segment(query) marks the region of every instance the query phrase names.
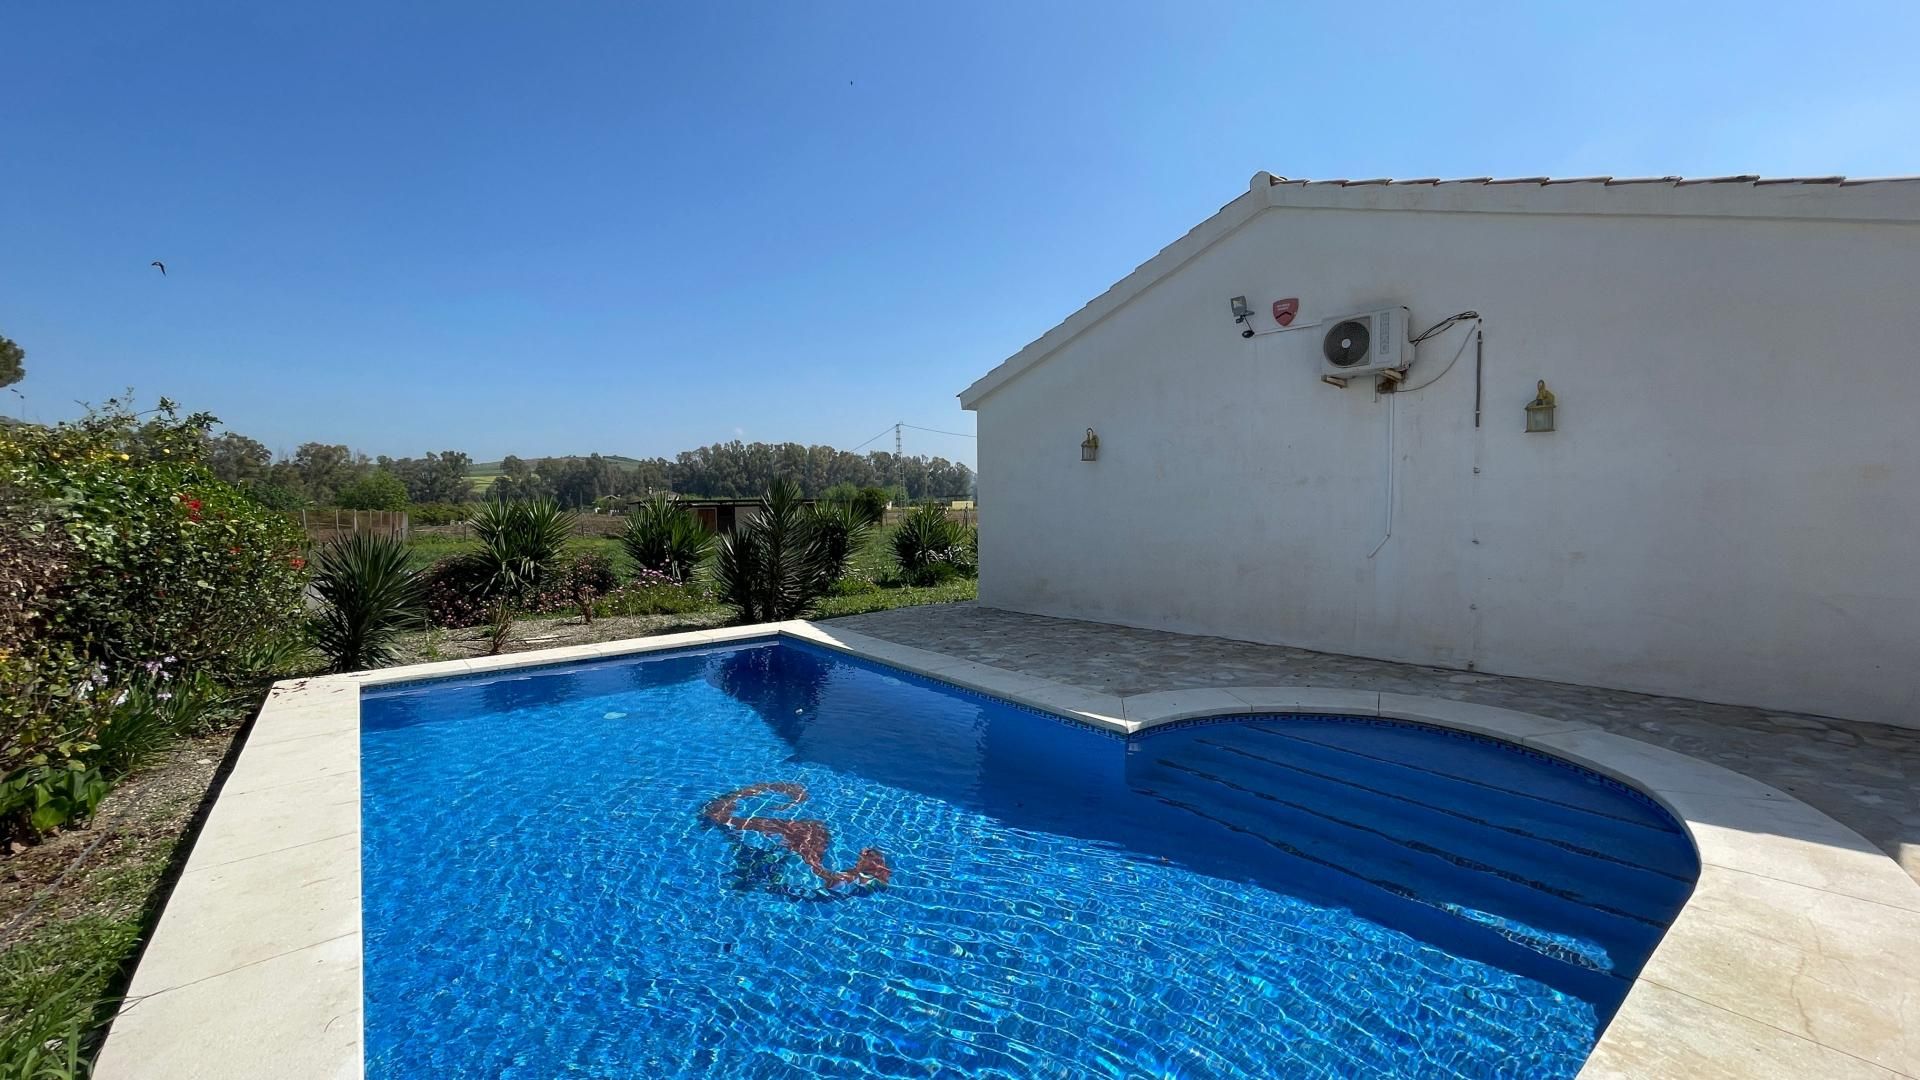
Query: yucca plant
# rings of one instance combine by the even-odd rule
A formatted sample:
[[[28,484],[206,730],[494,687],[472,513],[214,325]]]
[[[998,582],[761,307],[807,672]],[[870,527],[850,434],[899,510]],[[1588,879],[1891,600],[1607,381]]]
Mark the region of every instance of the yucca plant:
[[[863,508],[851,501],[816,504],[808,512],[808,526],[824,549],[830,570],[831,583],[845,575],[853,552],[866,542],[873,529],[873,520]]]
[[[555,501],[546,499],[520,502],[488,502],[468,521],[482,548],[472,556],[483,573],[487,598],[515,602],[539,587],[543,579],[557,568],[575,526],[575,515],[561,510]]]
[[[638,567],[667,575],[679,582],[687,581],[712,550],[714,539],[691,511],[668,496],[657,496],[646,501],[631,514],[621,541],[625,551]]]
[[[714,565],[713,578],[721,600],[737,609],[743,623],[778,621],[803,617],[834,582],[838,568],[832,564],[830,546],[814,528],[797,486],[781,478],[770,486],[757,513],[740,521],[732,532],[719,539]]]
[[[937,505],[924,505],[910,512],[891,537],[893,553],[903,577],[912,584],[934,584],[944,579],[972,572],[974,562],[968,529],[951,520],[944,508]]]
[[[316,555],[313,588],[322,605],[310,619],[309,628],[315,647],[325,656],[332,671],[345,672],[380,666],[392,662],[394,637],[419,620],[422,595],[420,577],[409,565],[408,546],[395,535],[364,533],[324,545]]]

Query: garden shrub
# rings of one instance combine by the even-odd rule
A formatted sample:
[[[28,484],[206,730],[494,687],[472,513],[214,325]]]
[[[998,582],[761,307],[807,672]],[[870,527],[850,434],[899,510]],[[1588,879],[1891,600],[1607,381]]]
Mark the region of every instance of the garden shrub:
[[[216,479],[199,460],[212,417],[200,413],[182,418],[165,399],[144,419],[117,400],[79,421],[47,427],[21,425],[0,429],[0,821],[20,835],[46,831],[90,814],[112,781],[180,729],[185,707],[211,708],[238,693],[214,679],[253,686],[261,663],[283,658],[287,628],[296,625],[306,578],[302,534],[282,513],[265,508],[243,491]],[[209,685],[208,700],[170,704],[176,694],[153,686],[163,671]]]
[[[667,496],[656,496],[643,503],[630,515],[627,528],[621,539],[625,551],[637,567],[668,575],[678,581],[687,581],[712,550],[714,539],[691,511]]]
[[[467,522],[481,508],[474,503],[433,502],[412,504],[406,507],[409,524],[415,526],[440,526]]]
[[[406,543],[392,534],[362,533],[329,543],[316,554],[314,588],[322,607],[308,620],[313,641],[335,672],[355,671],[385,665],[393,659],[393,641],[402,630],[419,623],[422,588],[417,572],[409,565],[410,554]]]
[[[832,585],[843,566],[834,566],[830,540],[812,527],[811,515],[801,500],[799,488],[790,481],[777,478],[763,498],[758,512],[741,520],[731,534],[721,537],[714,561],[713,578],[722,601],[738,610],[740,620],[748,623],[788,620],[805,616]]]
[[[303,533],[284,515],[261,506],[238,489],[216,479],[196,458],[213,418],[203,413],[180,418],[174,405],[163,399],[154,414],[143,422],[117,401],[77,422],[49,427],[18,426],[0,433],[0,485],[8,485],[46,509],[47,526],[63,530],[74,550],[58,602],[49,610],[47,634],[68,642],[115,673],[164,653],[178,656],[187,667],[205,665],[265,637],[298,617],[306,578]]]
[[[486,566],[468,555],[454,555],[436,561],[420,574],[423,613],[428,625],[445,628],[462,628],[480,625],[488,620],[487,589],[490,573]]]
[[[524,610],[537,613],[552,613],[580,609],[583,604],[591,605],[601,597],[613,591],[619,583],[610,558],[596,551],[576,555],[540,582],[538,588],[524,600]]]
[[[557,569],[576,524],[575,515],[562,511],[553,500],[544,499],[518,502],[488,502],[469,521],[481,549],[470,556],[487,572],[486,594],[489,600],[509,604],[521,603]]]
[[[951,520],[943,506],[924,505],[910,512],[891,537],[892,550],[902,578],[909,584],[920,586],[933,585],[974,573],[977,565],[974,531]]]
[[[420,573],[423,617],[429,625],[445,628],[465,628],[488,623],[493,609],[493,574],[488,561],[469,553],[442,558]],[[511,606],[533,613],[552,613],[577,610],[583,590],[595,599],[594,614],[604,614],[598,600],[616,591],[620,584],[610,560],[600,553],[581,553],[538,579],[534,587],[513,601]]]
[[[861,514],[872,524],[876,525],[882,522],[885,511],[892,500],[892,494],[888,489],[877,487],[867,487],[859,490],[852,501]]]
[[[713,606],[714,600],[698,585],[676,581],[668,575],[643,569],[598,599],[593,607],[596,616],[635,616],[689,613]]]
[[[823,549],[831,579],[836,581],[846,574],[853,552],[865,543],[873,528],[873,522],[860,507],[853,503],[829,503],[815,504],[809,511],[807,526]]]

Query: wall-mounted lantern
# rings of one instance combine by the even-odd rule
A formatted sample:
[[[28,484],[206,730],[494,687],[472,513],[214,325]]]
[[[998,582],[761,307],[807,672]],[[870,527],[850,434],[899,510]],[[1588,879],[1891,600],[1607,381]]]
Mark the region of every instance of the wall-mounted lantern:
[[[1526,432],[1531,433],[1551,432],[1555,430],[1555,416],[1556,402],[1555,395],[1548,389],[1544,380],[1538,380],[1537,385],[1537,396],[1525,406],[1526,416]]]
[[[1100,441],[1092,428],[1086,430],[1086,435],[1081,444],[1081,461],[1090,462],[1096,460]]]

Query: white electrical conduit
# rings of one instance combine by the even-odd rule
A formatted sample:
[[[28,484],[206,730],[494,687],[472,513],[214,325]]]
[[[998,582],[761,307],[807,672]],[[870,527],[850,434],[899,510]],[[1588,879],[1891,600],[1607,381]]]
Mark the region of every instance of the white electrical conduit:
[[[1420,384],[1388,393],[1387,446],[1386,520],[1384,535],[1366,557],[1372,560],[1392,537],[1396,493],[1397,458],[1395,444],[1395,399],[1401,394],[1431,386],[1447,374],[1463,354],[1467,342],[1473,338],[1472,333],[1463,336],[1460,347],[1442,370],[1432,378]],[[1480,320],[1476,317],[1473,321],[1477,327]]]
[[[1388,393],[1387,446],[1386,521],[1384,535],[1368,555],[1369,560],[1373,559],[1391,538],[1394,518],[1396,464],[1396,456],[1394,439],[1395,425],[1395,411],[1394,400],[1399,394]]]

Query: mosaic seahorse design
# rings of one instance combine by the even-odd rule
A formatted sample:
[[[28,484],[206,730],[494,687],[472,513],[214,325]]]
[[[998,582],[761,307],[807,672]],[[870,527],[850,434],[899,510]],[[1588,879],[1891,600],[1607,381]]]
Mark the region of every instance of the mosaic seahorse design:
[[[806,788],[798,783],[772,782],[750,785],[715,799],[704,808],[703,815],[713,824],[737,830],[755,832],[777,838],[804,861],[829,889],[848,883],[889,883],[890,869],[881,851],[870,847],[862,850],[854,866],[845,870],[830,870],[823,863],[832,834],[823,822],[811,819],[792,819],[734,815],[735,805],[739,800],[762,794],[776,794],[786,797],[786,807],[796,806],[809,798]]]

